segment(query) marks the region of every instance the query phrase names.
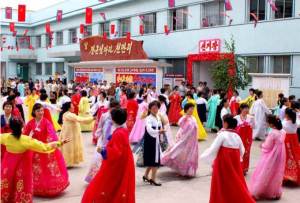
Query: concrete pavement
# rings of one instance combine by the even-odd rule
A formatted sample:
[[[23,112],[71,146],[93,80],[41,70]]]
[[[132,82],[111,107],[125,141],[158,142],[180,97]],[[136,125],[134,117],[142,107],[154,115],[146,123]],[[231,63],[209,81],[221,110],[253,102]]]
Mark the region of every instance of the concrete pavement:
[[[136,168],[136,203],[183,203],[206,203],[209,201],[211,173],[211,168],[200,160],[197,175],[195,178],[189,179],[178,177],[171,169],[164,167],[160,168],[158,172],[158,180],[163,184],[162,187],[156,187],[143,183],[142,178],[144,172],[144,168]],[[91,133],[84,133],[84,142],[85,162],[80,165],[80,166],[69,169],[70,185],[61,196],[52,199],[38,198],[34,198],[34,202],[40,203],[44,202],[55,203],[80,203],[82,195],[87,184],[85,183],[84,178],[88,170],[89,164],[94,152],[94,147],[91,143]],[[296,188],[290,188],[284,187],[284,191],[281,200],[274,202],[283,203],[300,203],[300,187]],[[259,144],[262,142],[254,142],[252,147],[251,156],[250,169],[249,173],[246,177],[247,181],[248,181],[259,158],[260,154]],[[199,143],[199,153],[201,153],[210,146],[216,134],[209,134],[208,140]],[[175,134],[177,129],[172,126],[173,133]],[[259,201],[262,202],[273,202],[271,201]]]

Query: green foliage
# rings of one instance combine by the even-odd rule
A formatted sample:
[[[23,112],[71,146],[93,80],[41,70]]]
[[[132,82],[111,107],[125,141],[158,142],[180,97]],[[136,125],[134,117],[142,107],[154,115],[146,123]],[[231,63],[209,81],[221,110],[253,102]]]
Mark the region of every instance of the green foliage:
[[[230,68],[230,60],[225,58],[215,62],[212,69],[210,69],[210,73],[213,81],[214,81],[214,88],[221,89],[227,91],[231,85],[234,89],[243,89],[243,91],[248,84],[250,80],[250,78],[248,74],[248,68],[245,63],[243,59],[235,54],[235,42],[232,36],[229,42],[225,40],[225,48],[228,54],[229,53],[234,53],[235,71],[236,72],[235,76],[229,76],[228,71],[229,66]]]

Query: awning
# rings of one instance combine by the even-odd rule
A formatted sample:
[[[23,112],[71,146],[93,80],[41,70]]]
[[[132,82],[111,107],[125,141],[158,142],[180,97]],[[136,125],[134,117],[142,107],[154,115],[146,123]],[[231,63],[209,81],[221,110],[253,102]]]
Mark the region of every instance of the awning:
[[[73,67],[88,68],[101,67],[105,68],[124,67],[173,67],[173,65],[165,62],[150,60],[116,60],[112,61],[84,61],[77,63],[68,63],[69,66]]]
[[[22,61],[30,62],[31,61],[35,61],[37,60],[37,56],[35,55],[27,55],[21,54],[23,55],[8,55],[8,58],[13,61],[13,60]]]
[[[77,61],[80,60],[80,51],[65,51],[61,52],[50,52],[47,54],[48,58],[63,58],[68,61],[77,60]]]

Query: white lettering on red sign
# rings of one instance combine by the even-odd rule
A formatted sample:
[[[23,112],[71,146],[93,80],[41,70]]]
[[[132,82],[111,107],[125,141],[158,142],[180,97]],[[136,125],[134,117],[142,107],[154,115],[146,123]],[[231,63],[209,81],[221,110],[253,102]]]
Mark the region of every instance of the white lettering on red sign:
[[[211,39],[207,40],[200,40],[199,43],[199,53],[207,53],[216,52],[220,52],[221,48],[221,40],[219,39]]]

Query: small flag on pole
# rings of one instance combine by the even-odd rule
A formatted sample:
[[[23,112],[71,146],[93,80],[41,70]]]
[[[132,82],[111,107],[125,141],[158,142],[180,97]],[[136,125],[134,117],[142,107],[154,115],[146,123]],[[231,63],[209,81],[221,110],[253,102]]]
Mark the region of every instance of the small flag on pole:
[[[6,7],[5,10],[5,18],[8,19],[12,19],[12,7]]]
[[[57,14],[56,18],[57,22],[61,22],[62,21],[62,17],[63,11],[61,10],[57,10]]]
[[[84,24],[80,24],[80,34],[83,34],[85,29],[84,26]]]
[[[24,22],[26,18],[26,5],[18,5],[18,21],[20,22]]]
[[[50,23],[46,23],[45,25],[45,29],[46,33],[51,33],[51,28]]]
[[[140,34],[143,35],[144,35],[144,25],[141,24],[139,28]]]
[[[168,4],[169,8],[174,8],[175,6],[175,0],[168,0]]]
[[[111,34],[113,35],[115,32],[115,25],[113,24],[111,24],[110,29]]]
[[[100,16],[102,17],[105,22],[106,20],[106,16],[104,12],[100,12]]]
[[[86,24],[92,24],[92,18],[93,12],[92,8],[88,7],[87,9],[86,7],[86,14],[85,18]]]
[[[230,0],[225,0],[225,10],[229,11],[232,10],[232,6]]]
[[[15,30],[15,23],[11,22],[10,21],[9,26],[10,32],[14,32]]]

